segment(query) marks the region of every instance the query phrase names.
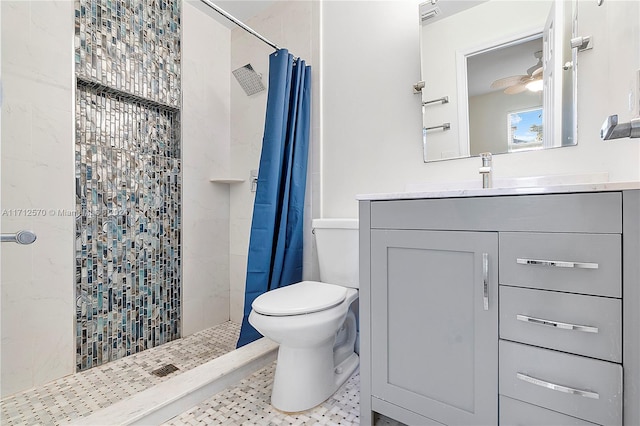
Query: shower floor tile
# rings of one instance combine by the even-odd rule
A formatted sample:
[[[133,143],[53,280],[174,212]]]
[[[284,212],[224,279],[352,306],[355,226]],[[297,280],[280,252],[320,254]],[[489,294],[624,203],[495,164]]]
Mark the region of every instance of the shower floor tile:
[[[65,423],[96,411],[117,402],[233,350],[239,334],[240,326],[230,321],[194,334],[103,365],[56,380],[40,387],[31,389],[8,397],[0,401],[1,409],[0,424],[5,425],[51,425]],[[174,364],[179,370],[162,377],[150,373],[167,364]]]

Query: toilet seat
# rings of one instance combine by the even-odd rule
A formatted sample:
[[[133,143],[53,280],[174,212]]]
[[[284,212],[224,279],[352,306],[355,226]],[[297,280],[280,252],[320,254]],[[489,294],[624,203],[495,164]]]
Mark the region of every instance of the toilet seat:
[[[322,311],[336,306],[343,302],[347,294],[347,288],[341,286],[313,281],[305,281],[295,284],[272,290],[256,298],[252,304],[253,310],[260,314],[271,316],[289,316],[307,314]]]

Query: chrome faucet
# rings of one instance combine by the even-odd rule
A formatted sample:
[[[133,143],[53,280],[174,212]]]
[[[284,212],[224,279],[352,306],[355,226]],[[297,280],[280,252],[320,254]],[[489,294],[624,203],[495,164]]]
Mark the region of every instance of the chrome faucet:
[[[483,188],[491,188],[492,183],[491,174],[492,169],[491,168],[492,158],[492,154],[489,152],[479,153],[482,160],[482,167],[480,167],[479,172],[482,176]]]

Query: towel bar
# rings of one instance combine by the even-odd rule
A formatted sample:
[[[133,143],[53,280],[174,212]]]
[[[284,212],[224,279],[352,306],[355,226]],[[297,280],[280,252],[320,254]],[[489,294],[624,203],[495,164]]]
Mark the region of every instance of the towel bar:
[[[439,102],[443,104],[450,102],[449,101],[448,96],[444,96],[444,97],[427,101],[422,102],[423,107],[424,106],[430,104]]]
[[[37,238],[35,233],[31,231],[25,230],[21,230],[14,234],[1,234],[1,242],[12,242],[24,245],[32,244]]]
[[[432,130],[441,128],[444,130],[442,131],[450,130],[450,123],[448,122],[446,123],[441,124],[443,125],[428,127],[424,127],[423,130],[424,131]]]

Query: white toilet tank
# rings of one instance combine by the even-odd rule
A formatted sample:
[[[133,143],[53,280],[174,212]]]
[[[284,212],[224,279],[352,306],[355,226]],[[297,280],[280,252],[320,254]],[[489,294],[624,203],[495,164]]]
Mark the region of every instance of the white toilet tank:
[[[322,282],[340,285],[351,288],[359,288],[359,244],[358,219],[312,219],[312,226],[314,231],[319,264],[320,280]]]

